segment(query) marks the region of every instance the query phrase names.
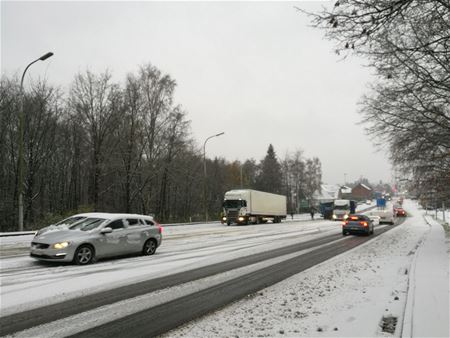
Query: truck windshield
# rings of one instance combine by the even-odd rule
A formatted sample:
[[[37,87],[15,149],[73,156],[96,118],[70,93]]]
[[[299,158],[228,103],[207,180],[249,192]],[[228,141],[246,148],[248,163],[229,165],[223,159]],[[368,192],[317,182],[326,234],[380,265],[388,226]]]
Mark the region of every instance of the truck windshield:
[[[236,208],[245,207],[246,205],[246,201],[244,200],[225,200],[223,204],[223,207],[228,209],[231,208]]]
[[[333,207],[335,208],[333,209],[338,210],[348,210],[351,208],[347,205],[343,205],[341,206],[337,205]]]

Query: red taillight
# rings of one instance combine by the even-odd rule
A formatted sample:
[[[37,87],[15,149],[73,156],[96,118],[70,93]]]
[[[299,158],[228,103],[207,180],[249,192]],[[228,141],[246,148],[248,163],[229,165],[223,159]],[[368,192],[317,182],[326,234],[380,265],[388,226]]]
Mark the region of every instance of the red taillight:
[[[368,223],[364,221],[360,221],[362,222],[359,222],[362,226],[367,227],[368,225]]]

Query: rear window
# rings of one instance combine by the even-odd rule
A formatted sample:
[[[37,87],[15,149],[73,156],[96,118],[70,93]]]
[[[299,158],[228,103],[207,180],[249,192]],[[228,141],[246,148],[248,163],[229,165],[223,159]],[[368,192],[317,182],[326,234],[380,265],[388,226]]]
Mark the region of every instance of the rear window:
[[[350,216],[346,219],[349,221],[367,221],[367,217],[363,215],[348,215]]]
[[[145,224],[153,226],[154,224],[155,223],[150,220],[146,219],[142,220],[146,223]]]

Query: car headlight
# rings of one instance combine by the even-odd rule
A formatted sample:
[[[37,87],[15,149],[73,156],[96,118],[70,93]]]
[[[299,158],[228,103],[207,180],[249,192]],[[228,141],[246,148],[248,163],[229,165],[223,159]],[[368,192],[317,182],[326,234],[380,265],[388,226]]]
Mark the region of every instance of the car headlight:
[[[226,217],[222,217],[222,220],[225,221],[228,219]]]
[[[334,213],[332,216],[333,219],[336,219],[337,217]]]
[[[349,218],[348,217],[348,215],[346,214],[342,217],[345,219]]]
[[[66,248],[69,244],[69,242],[62,242],[54,244],[51,246],[55,249],[61,249]]]

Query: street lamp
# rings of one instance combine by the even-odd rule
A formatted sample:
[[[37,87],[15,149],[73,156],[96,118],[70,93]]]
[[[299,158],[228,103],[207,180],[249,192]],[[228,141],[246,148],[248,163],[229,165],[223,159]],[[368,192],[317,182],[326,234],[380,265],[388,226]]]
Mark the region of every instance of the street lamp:
[[[206,181],[207,181],[206,161],[206,144],[209,139],[220,136],[224,134],[224,132],[221,132],[221,133],[210,136],[209,137],[205,139],[203,147],[203,154],[204,174],[204,185],[203,190],[205,218],[205,222],[209,221],[208,220],[208,214],[207,199],[207,195],[206,191],[207,189],[207,185]]]
[[[23,84],[26,72],[30,66],[38,61],[43,61],[47,59],[53,55],[53,52],[49,52],[28,64],[24,71],[22,75],[20,86],[20,100],[19,123],[19,139],[18,168],[18,214],[19,231],[23,231],[23,190],[24,180],[23,174],[24,150],[24,103]]]

